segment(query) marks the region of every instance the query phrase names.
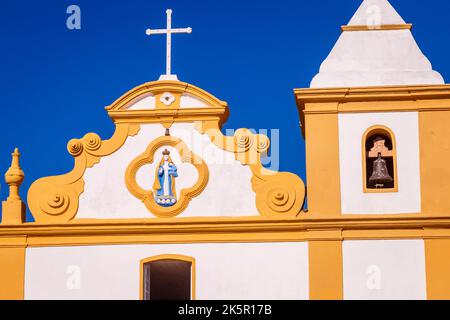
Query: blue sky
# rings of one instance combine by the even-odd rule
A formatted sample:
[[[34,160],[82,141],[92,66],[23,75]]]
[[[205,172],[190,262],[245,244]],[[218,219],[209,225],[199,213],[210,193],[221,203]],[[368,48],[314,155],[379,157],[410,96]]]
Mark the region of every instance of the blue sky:
[[[165,36],[149,38],[145,35],[146,28],[160,28],[165,26],[165,9],[173,8],[173,27],[193,27],[192,35],[175,35],[173,49],[173,70],[181,80],[197,85],[229,103],[231,115],[224,128],[280,129],[280,152],[281,170],[295,172],[305,179],[304,142],[300,134],[299,119],[294,100],[293,89],[307,86],[340,35],[340,26],[347,23],[360,4],[360,0],[293,1],[289,0],[267,1],[171,1],[143,0],[114,1],[98,0],[78,0],[68,1],[41,0],[37,1],[4,1],[1,6],[0,21],[0,88],[1,96],[0,173],[5,172],[10,164],[10,154],[17,145],[22,153],[21,163],[27,177],[20,192],[24,200],[30,184],[40,177],[65,173],[71,169],[73,160],[66,150],[66,143],[73,138],[79,138],[88,132],[95,132],[105,139],[112,134],[114,127],[103,108],[130,89],[145,82],[157,79],[165,70]],[[411,1],[403,0],[391,0],[392,4],[406,21],[414,24],[413,32],[417,41],[434,66],[446,79],[450,79],[450,37],[450,26],[447,21],[450,7],[448,0]],[[66,27],[66,9],[71,3],[81,7],[81,30],[69,31]],[[7,187],[1,178],[0,198],[4,200],[7,195]]]

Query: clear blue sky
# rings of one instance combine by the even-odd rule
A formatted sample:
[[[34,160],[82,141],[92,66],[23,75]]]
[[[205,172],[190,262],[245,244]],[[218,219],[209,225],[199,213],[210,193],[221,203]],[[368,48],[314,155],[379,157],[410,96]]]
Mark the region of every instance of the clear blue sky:
[[[131,88],[148,81],[155,80],[164,72],[165,36],[149,38],[144,33],[147,27],[158,28],[165,26],[165,9],[174,9],[173,22],[175,27],[192,26],[192,35],[175,35],[173,68],[181,80],[197,85],[229,103],[231,114],[225,128],[231,128],[280,129],[281,170],[294,172],[305,178],[304,143],[300,133],[299,119],[294,100],[293,88],[307,87],[340,34],[340,26],[347,23],[360,4],[361,0],[279,1],[175,1],[135,0],[121,1],[91,0],[56,1],[52,0],[26,1],[2,1],[0,13],[0,89],[1,95],[0,174],[4,173],[10,165],[10,154],[17,145],[22,153],[21,163],[27,177],[20,192],[25,200],[29,185],[39,177],[65,173],[72,168],[73,160],[66,150],[66,143],[73,138],[79,138],[88,132],[96,132],[106,139],[112,134],[114,127],[103,108]],[[450,25],[447,20],[450,7],[448,0],[413,1],[403,0],[391,0],[393,5],[407,22],[414,23],[413,33],[422,49],[445,79],[450,79]],[[66,27],[66,8],[72,4],[80,5],[82,13],[82,30],[70,32]],[[1,200],[7,196],[7,188],[1,177]]]

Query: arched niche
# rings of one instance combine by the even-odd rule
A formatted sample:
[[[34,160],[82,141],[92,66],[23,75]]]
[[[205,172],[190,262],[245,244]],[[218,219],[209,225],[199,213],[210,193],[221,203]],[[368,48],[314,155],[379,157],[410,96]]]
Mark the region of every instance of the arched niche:
[[[398,192],[397,160],[396,143],[394,132],[388,127],[380,125],[370,127],[366,130],[362,138],[362,151],[363,155],[362,159],[363,175],[363,191],[366,193]]]

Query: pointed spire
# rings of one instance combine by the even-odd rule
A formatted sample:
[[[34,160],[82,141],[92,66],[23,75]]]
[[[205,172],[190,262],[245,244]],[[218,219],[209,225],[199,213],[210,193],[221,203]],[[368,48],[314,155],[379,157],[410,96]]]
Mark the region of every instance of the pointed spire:
[[[332,50],[321,66],[319,73],[312,79],[311,88],[352,87],[418,85],[440,85],[445,83],[440,74],[432,69],[432,65],[416,43],[411,31],[411,25],[406,23],[387,0],[364,0],[347,26],[342,26],[343,32]]]
[[[11,165],[5,175],[5,181],[9,187],[9,195],[6,201],[2,202],[2,224],[22,224],[25,220],[25,213],[26,211],[24,203],[20,197],[19,190],[20,186],[23,182],[25,177],[24,173],[21,168],[19,162],[20,154],[18,148],[16,148],[12,154],[12,160]]]
[[[348,24],[350,26],[366,26],[379,25],[377,26],[386,25],[400,25],[406,23],[393,7],[387,0],[364,0]]]

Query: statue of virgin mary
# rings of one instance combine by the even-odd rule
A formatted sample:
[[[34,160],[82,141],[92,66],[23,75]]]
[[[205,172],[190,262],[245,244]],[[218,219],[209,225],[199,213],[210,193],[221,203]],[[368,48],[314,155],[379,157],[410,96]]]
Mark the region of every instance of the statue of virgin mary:
[[[166,148],[162,153],[163,156],[159,164],[156,169],[155,175],[155,179],[153,187],[154,192],[155,196],[155,200],[159,205],[167,207],[172,206],[177,202],[176,195],[175,184],[175,180],[178,176],[177,169],[170,156],[170,152]]]

